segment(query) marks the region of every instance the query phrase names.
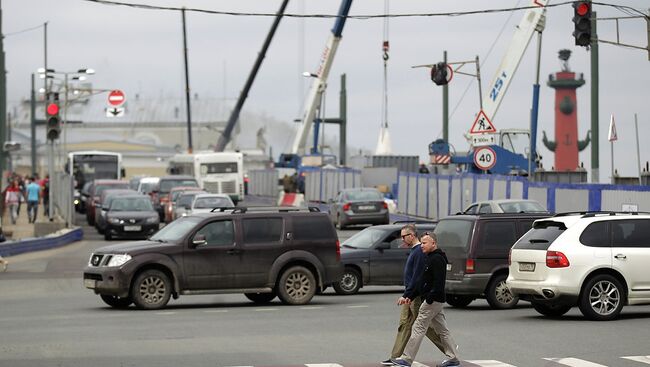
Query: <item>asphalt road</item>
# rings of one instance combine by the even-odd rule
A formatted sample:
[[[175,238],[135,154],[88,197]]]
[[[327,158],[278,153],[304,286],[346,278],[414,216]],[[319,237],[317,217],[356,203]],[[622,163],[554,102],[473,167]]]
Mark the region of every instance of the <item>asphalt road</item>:
[[[400,294],[400,287],[366,287],[354,296],[337,296],[329,289],[306,306],[284,306],[277,300],[264,307],[256,306],[241,295],[185,296],[171,302],[167,308],[159,311],[113,310],[82,285],[82,271],[93,249],[106,244],[86,226],[86,240],[58,249],[12,257],[8,273],[0,273],[0,366],[277,366],[312,365],[316,367],[355,366],[379,366],[378,362],[388,357],[395,335],[399,311],[395,303]],[[485,301],[477,300],[466,309],[445,308],[450,329],[460,348],[463,366],[520,367],[564,366],[587,367],[611,366],[638,367],[650,365],[650,339],[650,306],[625,307],[621,320],[610,322],[593,322],[584,320],[576,308],[560,319],[544,319],[525,303],[513,310],[498,311],[490,310]],[[432,367],[444,357],[426,339],[416,359]],[[339,232],[343,240],[360,229]],[[641,361],[627,360],[625,356],[637,356]],[[560,363],[545,358],[564,358]]]

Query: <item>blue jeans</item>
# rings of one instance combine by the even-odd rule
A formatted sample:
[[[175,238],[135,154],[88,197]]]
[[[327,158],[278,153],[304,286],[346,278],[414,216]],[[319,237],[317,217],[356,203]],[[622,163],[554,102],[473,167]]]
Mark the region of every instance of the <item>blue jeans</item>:
[[[27,204],[28,218],[30,223],[36,222],[35,221],[37,216],[38,202],[39,201],[28,201]]]

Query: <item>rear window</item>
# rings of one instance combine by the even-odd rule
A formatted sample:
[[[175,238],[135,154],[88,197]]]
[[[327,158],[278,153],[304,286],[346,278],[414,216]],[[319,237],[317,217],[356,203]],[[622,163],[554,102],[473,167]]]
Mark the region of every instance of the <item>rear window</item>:
[[[434,231],[437,237],[437,242],[442,249],[453,248],[459,248],[466,249],[468,245],[474,222],[467,220],[456,220],[453,219],[449,220],[441,220],[437,225]]]
[[[547,221],[540,221],[533,224],[533,228],[525,234],[517,241],[513,247],[515,249],[546,250],[550,247],[551,243],[556,239],[567,229],[563,222]]]
[[[223,197],[202,197],[196,199],[194,203],[194,208],[199,209],[209,209],[221,207],[231,207],[233,206],[232,202],[228,199]]]
[[[386,234],[385,230],[369,227],[356,234],[343,242],[342,246],[357,248],[369,248]]]
[[[242,220],[244,241],[246,244],[259,243],[264,243],[281,242],[283,223],[283,218],[251,218]]]
[[[169,193],[173,187],[185,186],[190,187],[198,187],[196,180],[190,179],[180,179],[178,180],[161,180],[159,192],[162,193]]]
[[[345,193],[343,199],[346,201],[383,201],[383,195],[378,191],[351,191]]]
[[[483,225],[479,232],[479,253],[483,255],[493,255],[495,256],[506,255],[516,241],[518,237],[516,234],[516,223],[512,221],[486,221]]]
[[[332,239],[334,230],[331,224],[325,216],[317,215],[319,216],[309,215],[307,216],[296,216],[292,218],[293,226],[293,234],[295,240],[328,240]]]
[[[524,212],[528,213],[541,212],[546,212],[546,209],[538,203],[534,202],[526,201],[521,202],[510,202],[498,204],[504,213],[520,213]]]

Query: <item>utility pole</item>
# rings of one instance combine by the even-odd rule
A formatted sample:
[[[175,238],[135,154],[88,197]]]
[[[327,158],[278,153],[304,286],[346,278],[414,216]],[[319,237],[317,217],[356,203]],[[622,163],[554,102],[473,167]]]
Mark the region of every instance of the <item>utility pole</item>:
[[[445,84],[442,91],[443,99],[442,114],[443,112],[443,140],[449,142],[448,137],[449,129],[448,131],[449,125],[448,127],[449,121],[449,112],[448,108],[449,103],[448,98],[448,84]],[[447,51],[445,50],[443,54],[443,62],[447,65]]]
[[[592,36],[591,41],[591,125],[592,143],[591,150],[591,182],[596,183],[600,182],[599,177],[599,93],[599,68],[598,51],[597,18],[596,12],[592,12],[591,27]]]
[[[31,135],[31,172],[32,176],[35,176],[36,172],[36,135],[36,104],[35,81],[35,75],[33,72],[31,75],[31,82],[30,109],[31,121],[30,125]]]
[[[5,67],[4,40],[4,36],[1,34],[2,30],[2,17],[1,2],[0,4],[0,143],[3,147],[6,140],[7,129],[6,120],[7,113],[6,106],[6,71]],[[0,151],[0,185],[4,186],[2,181],[4,178],[4,172],[6,168],[6,153],[3,148]]]
[[[188,61],[187,42],[186,25],[185,10],[184,6],[181,10],[182,16],[183,40],[184,48],[184,61],[185,81],[186,89],[185,87],[186,101],[187,119],[188,141],[188,153],[192,154],[193,150],[192,138],[191,121],[191,116],[190,93],[189,78]]]

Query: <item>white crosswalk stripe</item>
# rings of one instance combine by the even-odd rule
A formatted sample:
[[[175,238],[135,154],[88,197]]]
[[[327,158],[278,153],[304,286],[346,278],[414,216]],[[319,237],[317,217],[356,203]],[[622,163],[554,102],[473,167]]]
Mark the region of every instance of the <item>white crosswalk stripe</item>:
[[[650,356],[624,356],[626,357],[621,357],[621,358],[630,360],[646,364],[650,365]]]
[[[568,366],[573,367],[609,367],[607,366],[592,362],[576,358],[544,358],[542,359],[554,362],[559,364]]]
[[[516,367],[516,366],[498,361],[494,360],[469,360],[465,362],[467,362],[471,363],[474,365],[482,367]]]

